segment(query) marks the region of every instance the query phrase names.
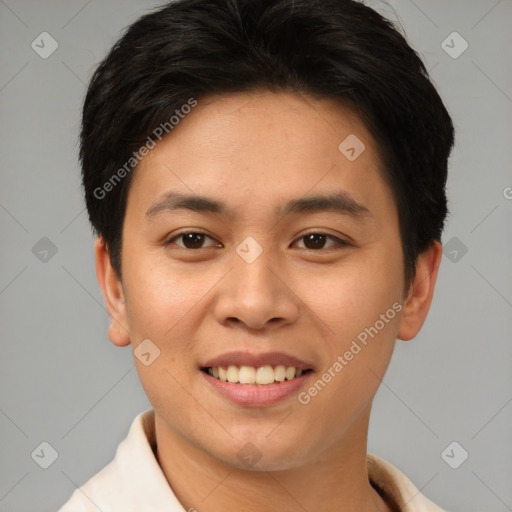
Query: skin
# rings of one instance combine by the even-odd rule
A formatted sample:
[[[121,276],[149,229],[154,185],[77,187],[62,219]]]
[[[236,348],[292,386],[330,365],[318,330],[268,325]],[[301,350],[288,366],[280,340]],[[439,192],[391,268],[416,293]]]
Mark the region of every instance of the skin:
[[[160,355],[149,367],[134,358],[140,380],[155,412],[158,462],[184,509],[213,512],[232,510],[278,512],[293,509],[332,511],[391,511],[394,507],[370,486],[366,466],[367,434],[372,401],[389,364],[396,338],[408,341],[420,331],[430,307],[442,252],[439,241],[419,256],[413,285],[405,288],[397,209],[390,190],[381,177],[377,144],[353,110],[327,99],[315,99],[288,92],[258,92],[207,97],[144,158],[134,175],[129,193],[123,231],[122,282],[111,266],[107,250],[101,237],[96,242],[97,275],[111,319],[109,338],[114,345],[135,347],[148,338],[160,349]],[[242,407],[220,396],[200,375],[200,363],[232,349],[250,352],[283,351],[309,362],[316,371],[301,391],[313,384],[349,347],[359,333],[374,323],[397,301],[403,308],[307,405],[300,404],[295,395],[269,407]],[[361,219],[332,212],[291,213],[276,218],[274,208],[293,198],[345,191],[371,212]],[[232,220],[216,214],[184,210],[162,211],[149,220],[145,212],[169,190],[207,196],[224,202],[236,212]],[[355,134],[367,147],[355,161],[349,161],[337,148],[349,134]],[[250,235],[264,250],[250,265],[236,253],[235,248]],[[263,456],[251,469],[245,467],[236,454],[249,441]],[[315,249],[303,236],[310,231],[331,235],[350,244],[341,247],[329,237]],[[166,242],[178,233],[199,231],[208,235],[193,248],[182,237]]]

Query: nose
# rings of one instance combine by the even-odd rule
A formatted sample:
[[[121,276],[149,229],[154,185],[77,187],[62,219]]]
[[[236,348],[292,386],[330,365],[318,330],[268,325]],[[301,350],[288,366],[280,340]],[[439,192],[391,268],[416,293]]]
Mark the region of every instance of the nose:
[[[271,262],[264,252],[255,261],[248,263],[235,254],[233,268],[222,282],[218,289],[219,296],[214,308],[214,316],[218,322],[225,326],[239,325],[251,330],[271,329],[290,324],[295,322],[299,315],[299,298],[293,293],[290,281],[284,273],[279,271],[279,267]]]

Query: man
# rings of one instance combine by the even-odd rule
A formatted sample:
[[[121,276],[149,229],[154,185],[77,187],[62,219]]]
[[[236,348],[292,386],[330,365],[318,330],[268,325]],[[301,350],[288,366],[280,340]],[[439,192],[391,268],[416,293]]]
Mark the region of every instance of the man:
[[[351,0],[183,0],[170,3],[133,23],[94,73],[84,105],[80,152],[87,209],[97,237],[95,249],[97,274],[111,320],[108,337],[117,347],[131,345],[139,377],[153,408],[136,417],[114,460],[73,494],[60,511],[265,511],[440,511],[396,467],[366,451],[371,404],[389,363],[396,339],[411,340],[420,330],[430,307],[442,253],[440,240],[447,211],[445,189],[448,159],[453,143],[453,124],[419,57],[388,21],[366,6]]]

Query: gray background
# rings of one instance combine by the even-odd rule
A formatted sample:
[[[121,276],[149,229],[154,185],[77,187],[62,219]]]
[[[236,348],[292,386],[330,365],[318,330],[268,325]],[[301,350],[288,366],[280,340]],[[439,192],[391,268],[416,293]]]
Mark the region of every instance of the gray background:
[[[126,0],[0,0],[0,216],[1,236],[0,297],[0,512],[56,511],[75,489],[110,461],[136,414],[150,407],[137,378],[131,351],[114,347],[107,339],[108,318],[95,276],[92,237],[82,199],[76,153],[80,110],[87,82],[93,70],[125,26],[159,2]],[[400,342],[376,399],[369,437],[369,449],[395,464],[431,499],[451,511],[512,511],[512,236],[512,143],[511,0],[398,0],[391,2],[412,45],[421,53],[454,119],[457,130],[457,143],[451,163],[448,187],[450,214],[443,239],[446,244],[433,306],[421,333],[412,342]],[[45,30],[58,42],[58,49],[44,60],[30,45]],[[30,456],[46,440],[58,453],[58,458],[47,470],[39,467],[45,457]],[[460,444],[444,458],[456,466],[466,450],[470,456],[455,470],[443,460],[442,453],[453,440]],[[449,35],[456,30],[470,46],[456,59],[452,57],[463,48],[463,39]],[[52,46],[45,38],[45,52]]]

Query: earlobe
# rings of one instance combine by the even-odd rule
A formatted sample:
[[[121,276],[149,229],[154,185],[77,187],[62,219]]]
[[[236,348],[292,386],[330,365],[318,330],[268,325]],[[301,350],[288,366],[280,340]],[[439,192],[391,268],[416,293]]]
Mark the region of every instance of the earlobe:
[[[127,346],[130,342],[129,332],[127,326],[125,300],[124,293],[121,281],[111,264],[110,257],[105,243],[103,237],[98,237],[95,242],[96,275],[103,294],[106,306],[111,322],[108,331],[108,337],[113,344],[119,346]]]
[[[412,284],[404,303],[397,338],[402,340],[407,341],[413,338],[417,335],[424,323],[432,302],[438,271],[442,256],[442,247],[441,243],[437,241],[433,241],[429,248],[419,255],[416,267],[416,273]]]

